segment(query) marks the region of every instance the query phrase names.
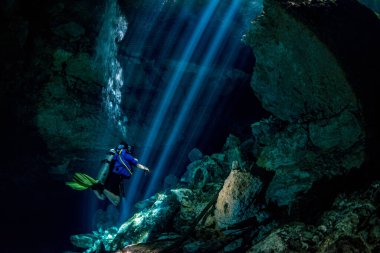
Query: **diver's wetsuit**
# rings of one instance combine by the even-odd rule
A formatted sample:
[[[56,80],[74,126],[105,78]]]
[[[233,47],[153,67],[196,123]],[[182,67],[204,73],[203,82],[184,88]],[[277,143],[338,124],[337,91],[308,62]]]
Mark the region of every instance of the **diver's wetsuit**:
[[[124,177],[116,174],[112,172],[110,172],[104,184],[104,188],[115,194],[119,196],[122,196],[123,191],[122,180],[126,178]]]
[[[121,196],[123,187],[121,183],[123,179],[129,179],[133,173],[133,169],[132,165],[135,166],[138,164],[138,160],[129,153],[124,149],[122,149],[114,155],[113,160],[113,168],[110,168],[111,170],[104,184],[106,189],[119,196]]]

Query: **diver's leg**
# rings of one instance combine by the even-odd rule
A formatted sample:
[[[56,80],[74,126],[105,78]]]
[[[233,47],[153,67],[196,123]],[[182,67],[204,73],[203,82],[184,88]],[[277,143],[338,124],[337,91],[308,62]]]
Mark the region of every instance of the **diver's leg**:
[[[97,197],[98,199],[103,200],[105,199],[105,195],[101,193],[97,190],[93,190],[93,191]]]
[[[97,196],[98,199],[103,200],[105,199],[105,197],[103,193],[104,189],[104,185],[102,183],[98,182],[96,183],[94,183],[91,187],[91,188],[96,196]]]
[[[111,192],[106,189],[104,189],[103,193],[110,201],[110,202],[116,206],[118,206],[120,202],[120,197],[115,194]]]

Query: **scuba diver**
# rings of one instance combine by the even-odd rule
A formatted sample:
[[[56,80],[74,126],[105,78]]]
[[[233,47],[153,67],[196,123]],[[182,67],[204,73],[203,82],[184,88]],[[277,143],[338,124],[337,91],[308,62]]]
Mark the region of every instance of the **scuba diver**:
[[[97,180],[83,173],[75,173],[72,182],[66,182],[67,185],[76,190],[92,189],[97,197],[103,201],[106,197],[113,205],[118,206],[123,192],[123,187],[122,182],[124,179],[128,179],[134,174],[133,167],[138,168],[147,172],[150,172],[149,168],[139,163],[137,159],[132,156],[133,151],[133,147],[123,142],[118,145],[117,149],[111,149],[103,161],[103,165],[99,171],[97,178]]]

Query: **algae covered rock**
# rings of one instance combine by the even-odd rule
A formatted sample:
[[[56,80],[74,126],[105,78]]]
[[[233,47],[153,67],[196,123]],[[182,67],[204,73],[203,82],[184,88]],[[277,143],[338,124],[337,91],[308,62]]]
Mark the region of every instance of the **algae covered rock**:
[[[149,239],[159,234],[170,230],[170,227],[166,224],[170,224],[170,221],[175,217],[173,216],[178,210],[179,204],[176,198],[173,194],[164,194],[158,193],[154,202],[150,207],[147,207],[141,211],[137,213],[127,221],[121,225],[113,242],[114,245],[119,247],[138,243],[145,242]]]
[[[193,191],[189,189],[183,188],[179,188],[181,189],[174,189],[170,191],[175,195],[177,200],[180,204],[180,208],[179,215],[174,219],[175,227],[178,231],[179,230],[183,229],[183,227],[187,228],[191,222],[195,219],[196,215],[197,215],[195,207],[196,203],[196,197]]]

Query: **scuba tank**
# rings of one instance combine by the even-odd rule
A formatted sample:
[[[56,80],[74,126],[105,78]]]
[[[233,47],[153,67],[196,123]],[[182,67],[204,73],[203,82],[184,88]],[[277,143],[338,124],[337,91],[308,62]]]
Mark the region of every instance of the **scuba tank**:
[[[104,184],[106,180],[110,170],[111,164],[113,160],[114,154],[117,152],[113,149],[111,149],[106,155],[104,160],[102,160],[103,163],[101,168],[100,169],[97,177],[98,181],[102,184]]]

